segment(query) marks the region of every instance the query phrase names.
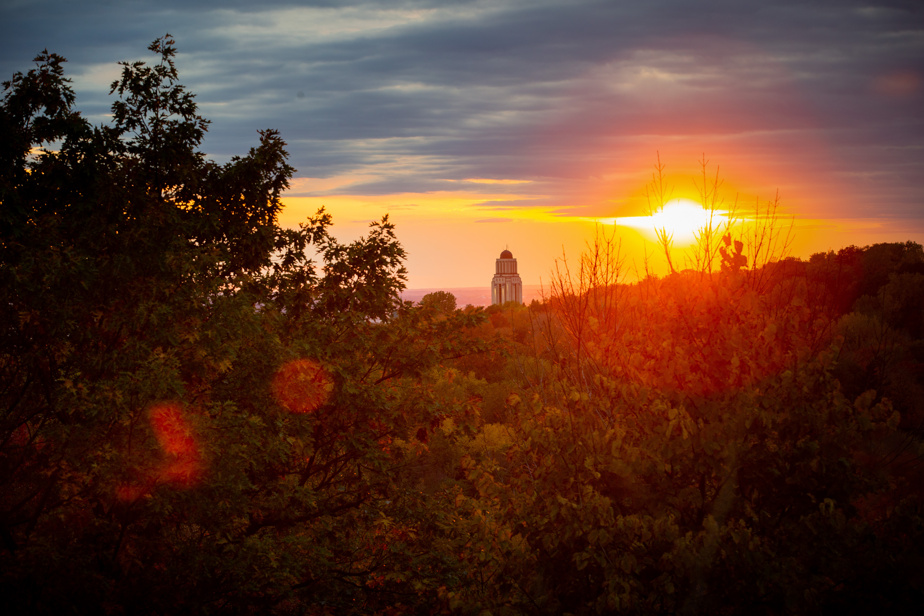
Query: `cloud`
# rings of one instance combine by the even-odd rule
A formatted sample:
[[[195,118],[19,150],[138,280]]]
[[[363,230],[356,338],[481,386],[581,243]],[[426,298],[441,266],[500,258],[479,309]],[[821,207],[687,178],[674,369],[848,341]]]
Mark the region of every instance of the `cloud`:
[[[526,192],[575,214],[602,211],[613,195],[643,181],[657,150],[678,156],[706,151],[726,158],[721,165],[759,168],[793,195],[812,194],[842,215],[920,216],[924,193],[924,122],[919,111],[924,100],[924,21],[921,10],[901,3],[821,2],[740,3],[723,0],[695,3],[667,0],[643,3],[542,0],[361,2],[104,2],[39,1],[5,5],[0,11],[1,34],[0,68],[6,77],[16,70],[27,70],[35,53],[46,47],[70,58],[80,106],[96,121],[106,120],[108,80],[117,60],[152,59],[144,48],[156,37],[170,31],[177,39],[181,80],[196,94],[202,113],[213,121],[203,147],[221,162],[257,143],[257,129],[280,128],[299,176],[318,178],[356,177],[356,182],[294,194],[386,194],[460,190],[474,178],[499,178],[528,185],[492,184],[492,191]]]

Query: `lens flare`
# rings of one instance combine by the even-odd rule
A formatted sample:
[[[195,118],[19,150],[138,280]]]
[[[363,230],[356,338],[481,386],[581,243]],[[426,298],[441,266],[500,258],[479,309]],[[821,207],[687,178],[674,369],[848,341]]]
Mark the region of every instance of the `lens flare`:
[[[151,410],[151,423],[158,441],[163,450],[169,454],[180,457],[188,456],[194,453],[196,449],[195,443],[189,426],[182,414],[179,406],[173,403],[168,403],[155,406]]]
[[[333,390],[333,381],[324,368],[316,361],[309,359],[299,359],[285,363],[272,380],[272,391],[278,403],[292,413],[312,413],[325,403]]]
[[[156,438],[162,449],[167,455],[167,460],[160,470],[160,476],[163,480],[177,485],[188,486],[192,484],[200,477],[202,469],[200,450],[194,437],[191,425],[178,404],[174,403],[162,403],[151,408],[150,420]]]
[[[146,494],[151,490],[147,487],[135,484],[125,483],[126,484],[121,484],[116,487],[116,497],[120,500],[126,502],[134,502]]]
[[[163,402],[153,405],[148,412],[148,419],[161,453],[161,461],[156,464],[137,481],[122,484],[116,487],[116,496],[119,500],[132,502],[151,492],[154,487],[161,484],[169,484],[178,488],[188,488],[194,485],[201,479],[204,469],[201,447],[195,437],[193,427],[180,404],[175,402]]]

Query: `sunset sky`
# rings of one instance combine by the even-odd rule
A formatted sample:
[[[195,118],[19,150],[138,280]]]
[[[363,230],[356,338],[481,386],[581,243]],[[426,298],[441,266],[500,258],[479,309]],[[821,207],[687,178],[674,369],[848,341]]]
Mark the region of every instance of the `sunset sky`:
[[[526,285],[547,281],[557,257],[576,257],[599,223],[646,214],[644,191],[659,156],[676,197],[694,198],[703,155],[712,174],[719,168],[725,207],[736,200],[744,208],[779,195],[785,214],[795,216],[795,255],[883,241],[924,240],[924,3],[910,2],[791,1],[717,1],[463,0],[199,2],[180,1],[4,0],[0,5],[0,78],[32,67],[31,59],[44,48],[66,57],[79,108],[95,123],[106,123],[119,60],[154,60],[146,45],[169,31],[176,39],[181,82],[197,95],[201,113],[212,121],[203,147],[210,157],[222,163],[256,145],[258,129],[277,128],[288,143],[291,164],[297,169],[281,222],[294,225],[323,205],[334,215],[335,234],[346,242],[362,234],[370,221],[389,215],[408,254],[409,288],[489,286],[498,254],[509,247]],[[627,257],[638,266],[655,248],[634,226],[618,226]]]

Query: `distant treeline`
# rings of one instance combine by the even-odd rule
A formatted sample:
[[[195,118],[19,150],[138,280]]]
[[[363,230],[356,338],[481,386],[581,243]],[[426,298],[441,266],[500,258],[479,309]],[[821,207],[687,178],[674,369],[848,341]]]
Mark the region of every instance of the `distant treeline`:
[[[436,288],[422,289],[406,289],[400,293],[400,298],[406,301],[419,302],[428,294],[438,291],[444,291],[450,293],[456,298],[458,306],[462,307],[468,305],[479,307],[488,307],[492,302],[490,284],[486,284],[482,287]],[[548,288],[543,289],[542,285],[523,285],[523,301],[528,304],[534,300],[542,300],[544,291],[546,296],[550,293]]]

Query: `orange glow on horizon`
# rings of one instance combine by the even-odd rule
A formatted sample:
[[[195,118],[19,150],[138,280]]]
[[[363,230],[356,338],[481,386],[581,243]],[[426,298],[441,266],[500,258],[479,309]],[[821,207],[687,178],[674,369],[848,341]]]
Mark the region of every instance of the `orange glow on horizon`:
[[[323,205],[333,216],[337,238],[364,235],[369,223],[388,213],[408,254],[409,288],[441,288],[489,286],[496,255],[508,244],[518,259],[524,285],[546,281],[563,255],[576,259],[594,237],[594,223],[616,224],[627,262],[648,268],[650,256],[656,273],[662,264],[654,232],[656,225],[673,234],[673,245],[680,251],[692,246],[694,221],[681,222],[668,215],[663,224],[650,218],[650,209],[680,198],[703,203],[741,223],[754,220],[753,210],[779,195],[779,220],[795,219],[791,256],[807,259],[812,253],[886,241],[922,240],[924,224],[916,220],[861,220],[864,195],[854,189],[863,184],[836,171],[840,151],[827,139],[822,112],[804,100],[801,80],[786,62],[749,41],[719,37],[736,56],[760,59],[760,78],[778,83],[780,99],[789,100],[786,125],[755,128],[738,124],[725,101],[700,98],[694,82],[667,68],[674,64],[650,50],[623,61],[592,67],[574,78],[567,103],[531,135],[528,148],[538,151],[561,151],[560,166],[550,171],[545,167],[482,168],[458,179],[435,180],[452,189],[388,194],[362,194],[368,186],[412,165],[412,158],[382,162],[373,172],[321,179],[294,179],[294,191],[303,196],[287,197],[280,223],[295,226]],[[588,125],[583,115],[589,103],[615,94],[650,103],[638,118]],[[920,93],[924,86],[923,73],[900,69],[882,75],[869,85],[881,96],[901,100]],[[650,203],[646,190],[660,162],[664,191],[658,203]],[[662,101],[684,101],[681,113]],[[567,155],[579,147],[579,157]],[[703,196],[714,189],[714,199]],[[438,186],[431,177],[426,186]]]
[[[532,194],[459,191],[440,191],[425,193],[403,193],[384,195],[361,195],[297,196],[284,198],[285,207],[280,217],[280,224],[294,226],[303,222],[322,207],[334,216],[335,226],[360,224],[364,227],[388,214],[391,220],[414,221],[473,221],[494,217],[510,217],[520,219],[554,219],[553,208],[546,206],[530,206],[523,202],[544,197]]]
[[[788,225],[794,219],[790,256],[806,259],[816,252],[887,241],[920,240],[924,230],[918,221],[840,218],[838,214],[855,209],[854,197],[837,178],[810,175],[799,162],[805,157],[822,160],[831,156],[824,143],[809,139],[793,158],[769,158],[747,148],[747,139],[761,136],[728,137],[698,134],[669,139],[653,135],[621,142],[617,160],[611,157],[608,168],[588,169],[585,176],[566,179],[469,178],[453,182],[460,190],[364,195],[356,177],[330,178],[322,188],[342,190],[341,194],[284,197],[285,208],[280,215],[280,224],[293,227],[324,206],[334,219],[333,235],[345,243],[368,233],[368,224],[388,214],[407,253],[408,289],[444,289],[489,286],[497,253],[508,245],[517,257],[524,285],[539,285],[549,280],[557,260],[578,258],[594,235],[595,224],[615,225],[627,266],[627,281],[649,274],[668,274],[668,265],[656,240],[654,228],[665,228],[679,254],[696,245],[694,233],[708,224],[694,207],[680,208],[667,207],[661,218],[649,216],[651,208],[659,205],[650,193],[653,172],[662,161],[663,204],[676,200],[711,205],[716,215],[712,223],[721,228],[731,221],[732,234],[747,233],[749,225],[761,219],[753,213],[770,202],[778,203],[777,216]]]

